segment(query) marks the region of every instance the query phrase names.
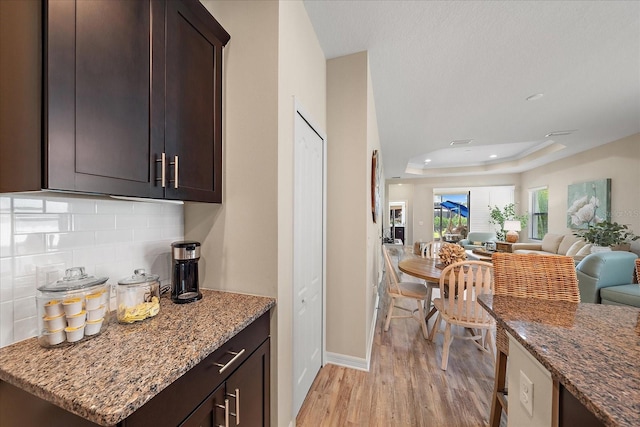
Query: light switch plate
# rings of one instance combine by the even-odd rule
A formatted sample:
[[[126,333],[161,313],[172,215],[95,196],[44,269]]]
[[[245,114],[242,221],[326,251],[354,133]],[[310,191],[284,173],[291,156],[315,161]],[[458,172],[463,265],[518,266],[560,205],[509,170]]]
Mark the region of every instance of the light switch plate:
[[[534,416],[533,415],[533,384],[531,380],[527,377],[523,371],[520,371],[519,392],[519,400],[526,410],[530,417]]]

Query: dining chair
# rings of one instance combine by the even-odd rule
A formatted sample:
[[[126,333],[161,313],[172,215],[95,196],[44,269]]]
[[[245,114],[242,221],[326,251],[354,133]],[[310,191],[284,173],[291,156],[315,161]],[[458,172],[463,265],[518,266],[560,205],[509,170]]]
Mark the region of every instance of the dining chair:
[[[426,304],[425,309],[428,312],[425,318],[425,322],[428,322],[431,317],[436,313],[435,307],[431,308],[432,304],[433,289],[438,288],[440,283],[436,282],[424,281],[427,288]],[[424,258],[437,259],[439,256],[439,251],[442,246],[443,241],[434,241],[436,240],[424,244],[422,249],[421,256]]]
[[[636,276],[636,282],[639,283],[640,283],[640,258],[636,258],[635,262]]]
[[[421,325],[422,333],[425,339],[429,338],[424,315],[424,306],[427,294],[427,288],[423,283],[417,282],[400,282],[398,274],[395,268],[391,262],[387,248],[383,245],[382,247],[386,268],[385,276],[387,285],[387,291],[390,298],[388,311],[384,327],[384,331],[388,331],[390,324],[391,318],[413,318]],[[397,302],[403,299],[414,299],[417,303],[417,317],[415,311],[402,306],[397,305]],[[398,310],[409,312],[409,315],[393,315],[394,308]]]
[[[454,338],[471,340],[479,349],[493,353],[490,330],[494,323],[493,319],[488,313],[477,301],[477,296],[483,294],[492,294],[493,288],[492,272],[493,267],[492,263],[481,261],[461,261],[450,265],[444,268],[439,282],[440,298],[434,299],[434,305],[439,313],[429,339],[433,342],[436,333],[444,332],[441,369],[446,371],[448,363],[449,349]],[[471,335],[453,335],[451,329],[454,324],[463,328]],[[442,319],[446,324],[444,331],[439,330]]]
[[[573,258],[568,256],[550,255],[501,253],[493,253],[492,259],[494,270],[494,294],[513,296],[523,298],[535,298],[545,300],[564,301],[578,303],[580,299],[577,277]],[[495,376],[490,417],[490,427],[499,427],[503,409],[508,416],[507,405],[506,374],[509,345],[507,334],[503,327],[498,324],[496,328],[496,346],[497,352],[495,370]]]

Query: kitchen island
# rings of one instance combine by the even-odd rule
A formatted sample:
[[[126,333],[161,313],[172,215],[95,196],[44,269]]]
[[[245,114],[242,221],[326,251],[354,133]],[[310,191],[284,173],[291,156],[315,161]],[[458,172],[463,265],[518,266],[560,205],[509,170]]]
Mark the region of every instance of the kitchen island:
[[[166,407],[171,400],[186,400],[187,396],[161,392],[174,384],[183,383],[177,392],[187,391],[196,393],[198,379],[212,374],[199,370],[204,360],[222,351],[232,354],[231,350],[225,348],[226,343],[242,338],[245,344],[250,339],[241,335],[260,320],[264,334],[268,334],[269,311],[275,304],[275,299],[234,293],[203,290],[203,300],[188,304],[175,304],[167,297],[161,298],[161,309],[156,317],[132,324],[117,324],[112,313],[110,324],[99,336],[74,345],[49,349],[41,347],[34,338],[0,349],[0,380],[93,423],[104,426],[123,425],[137,425],[137,422],[123,422],[142,412],[147,421],[153,421],[141,409],[154,398]],[[252,350],[248,345],[246,354],[242,355],[245,359],[261,344],[257,342]],[[0,421],[9,419],[4,407]],[[207,369],[216,364],[215,360],[207,364]],[[230,356],[221,363],[231,364]],[[148,411],[152,418],[156,411]],[[186,376],[193,373],[193,378]]]
[[[559,384],[560,392],[554,404],[560,407],[555,413],[561,427],[564,420],[571,419],[575,405],[569,408],[563,406],[562,400],[569,401],[573,400],[601,425],[612,426],[640,426],[640,309],[610,305],[558,302],[502,296],[483,295],[477,299],[507,332],[549,372],[553,381]]]

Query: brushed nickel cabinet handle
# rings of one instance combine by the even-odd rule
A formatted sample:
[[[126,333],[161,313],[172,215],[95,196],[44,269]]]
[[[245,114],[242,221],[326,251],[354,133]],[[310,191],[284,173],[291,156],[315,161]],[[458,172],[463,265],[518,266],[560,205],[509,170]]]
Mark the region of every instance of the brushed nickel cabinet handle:
[[[166,157],[165,152],[161,152],[161,157],[160,159],[156,159],[156,163],[161,163],[161,178],[156,178],[156,181],[160,181],[161,183],[161,187],[164,188],[166,187],[166,173],[165,175],[166,169],[165,170],[166,164]]]
[[[236,425],[240,425],[240,395],[239,390],[237,387],[235,390],[235,394],[229,393],[225,394],[229,397],[231,397],[235,399],[235,413],[231,412],[230,415],[236,418]]]
[[[178,182],[178,175],[179,177],[178,168],[178,155],[176,155],[174,156],[175,162],[174,160],[175,165],[174,172],[174,188],[177,189],[179,185]]]
[[[236,413],[236,425],[239,425],[240,423],[240,398],[239,389],[236,388],[235,391],[236,396],[235,400],[235,404],[236,408],[235,407]]]
[[[245,351],[245,349],[240,350],[242,351],[236,352],[229,351],[226,353],[233,355],[234,357],[228,362],[226,364],[214,363],[215,366],[222,367],[219,371],[220,375],[222,373],[240,357],[242,356],[242,355]]]
[[[220,425],[216,426],[219,427],[229,427],[229,399],[225,399],[225,403],[224,405],[218,404],[216,404],[216,407],[220,408],[225,410],[225,422],[224,426]]]

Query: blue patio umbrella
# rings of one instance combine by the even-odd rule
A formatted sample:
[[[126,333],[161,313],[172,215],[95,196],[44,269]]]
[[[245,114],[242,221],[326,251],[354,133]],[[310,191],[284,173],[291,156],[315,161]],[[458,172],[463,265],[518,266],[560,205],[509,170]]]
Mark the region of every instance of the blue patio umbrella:
[[[468,218],[469,216],[469,211],[467,207],[459,203],[447,200],[447,201],[442,202],[441,201],[440,206],[452,212],[460,215],[463,217]]]

